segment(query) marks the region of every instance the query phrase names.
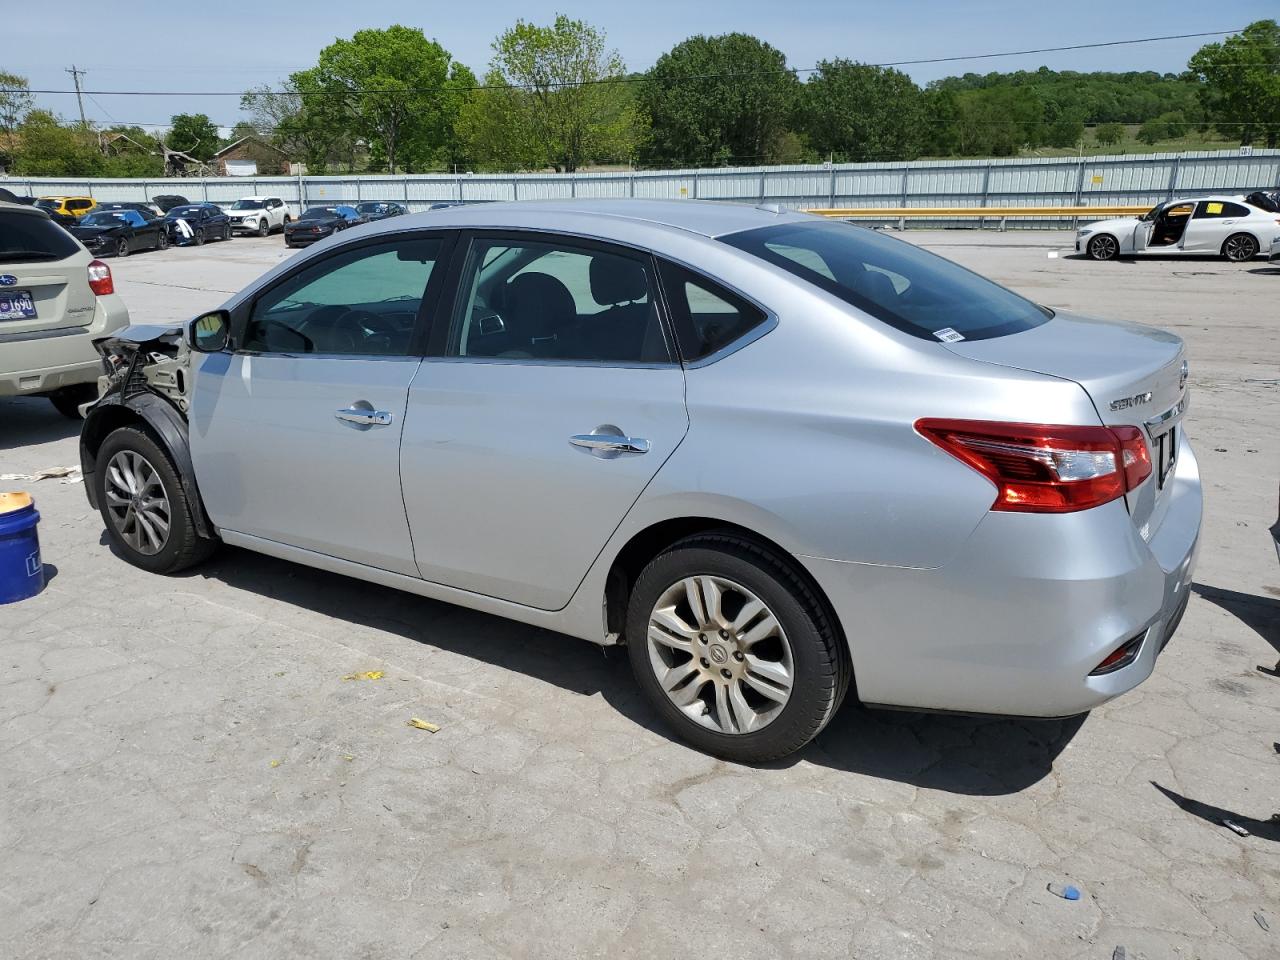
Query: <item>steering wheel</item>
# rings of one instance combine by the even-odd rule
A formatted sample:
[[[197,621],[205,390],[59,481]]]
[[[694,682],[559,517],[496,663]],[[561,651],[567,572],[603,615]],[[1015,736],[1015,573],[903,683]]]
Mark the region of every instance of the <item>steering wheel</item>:
[[[331,331],[336,344],[348,347],[347,352],[356,353],[367,353],[370,342],[380,338],[380,346],[389,347],[393,339],[400,331],[390,319],[364,309],[350,309],[332,319]]]

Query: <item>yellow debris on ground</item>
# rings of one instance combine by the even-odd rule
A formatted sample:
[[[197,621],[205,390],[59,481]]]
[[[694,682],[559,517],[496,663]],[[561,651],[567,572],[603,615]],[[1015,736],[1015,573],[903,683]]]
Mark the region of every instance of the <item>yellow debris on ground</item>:
[[[406,721],[406,725],[433,733],[440,731],[440,728],[438,725],[425,721],[419,718],[413,717]]]
[[[349,674],[340,678],[345,681],[362,680],[378,680],[384,677],[384,671],[376,670],[378,671],[368,671],[357,673]]]

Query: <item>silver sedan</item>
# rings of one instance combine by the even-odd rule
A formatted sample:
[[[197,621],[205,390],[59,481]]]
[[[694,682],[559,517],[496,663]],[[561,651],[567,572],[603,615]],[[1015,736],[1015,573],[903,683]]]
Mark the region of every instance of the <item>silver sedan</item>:
[[[85,485],[116,549],[133,564],[163,574],[194,564],[223,542],[627,649],[639,683],[657,713],[682,737],[715,755],[755,762],[792,753],[821,731],[848,693],[869,705],[1058,717],[1086,711],[1145,680],[1186,604],[1202,514],[1198,466],[1183,431],[1188,369],[1180,339],[1149,327],[1089,319],[1045,308],[911,244],[859,227],[771,209],[715,203],[614,200],[477,205],[391,219],[323,242],[282,264],[184,331],[142,328],[104,342],[105,392],[83,427]]]

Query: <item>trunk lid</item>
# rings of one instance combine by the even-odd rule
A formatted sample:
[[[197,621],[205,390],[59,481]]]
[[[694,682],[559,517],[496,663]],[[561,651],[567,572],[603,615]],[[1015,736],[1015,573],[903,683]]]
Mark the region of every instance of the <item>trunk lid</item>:
[[[1101,320],[1060,312],[1053,319],[1028,331],[990,339],[945,344],[952,352],[968,358],[1057,377],[1078,383],[1088,394],[1103,424],[1136,426],[1144,432],[1152,462],[1152,475],[1138,488],[1125,497],[1134,522],[1146,539],[1158,528],[1163,514],[1165,478],[1171,472],[1187,402],[1184,344],[1180,338],[1165,331],[1133,323]]]
[[[92,258],[83,251],[61,260],[24,262],[0,264],[0,273],[13,277],[13,281],[6,284],[2,292],[14,293],[18,291],[29,292],[35,307],[36,317],[0,320],[0,334],[34,333],[47,330],[90,325],[95,315],[96,299],[88,284],[87,266]]]

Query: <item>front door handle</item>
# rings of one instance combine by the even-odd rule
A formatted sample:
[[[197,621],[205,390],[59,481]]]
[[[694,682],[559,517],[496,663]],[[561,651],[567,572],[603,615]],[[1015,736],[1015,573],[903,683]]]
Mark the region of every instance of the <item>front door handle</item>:
[[[587,450],[594,455],[603,458],[612,458],[626,454],[639,455],[647,453],[651,446],[647,439],[626,436],[618,429],[608,425],[608,429],[597,428],[598,432],[573,436],[569,438],[570,444]]]
[[[343,421],[365,426],[381,426],[390,425],[393,421],[393,414],[389,412],[357,407],[339,409],[335,414],[336,419]]]

